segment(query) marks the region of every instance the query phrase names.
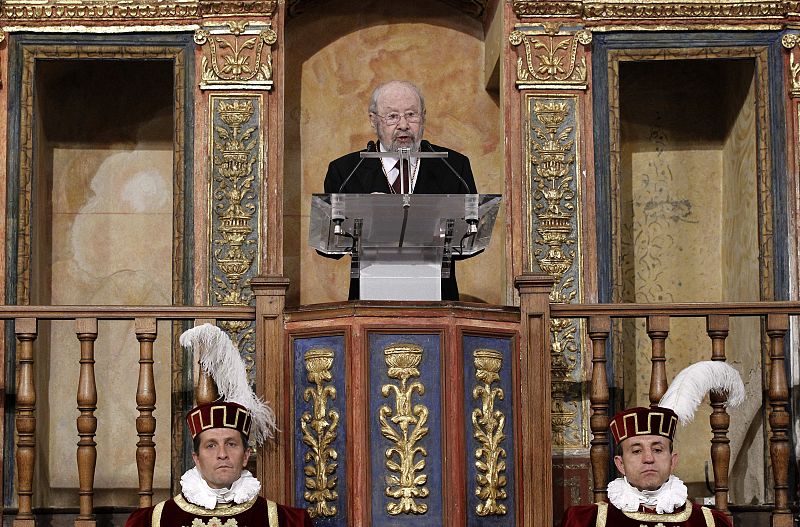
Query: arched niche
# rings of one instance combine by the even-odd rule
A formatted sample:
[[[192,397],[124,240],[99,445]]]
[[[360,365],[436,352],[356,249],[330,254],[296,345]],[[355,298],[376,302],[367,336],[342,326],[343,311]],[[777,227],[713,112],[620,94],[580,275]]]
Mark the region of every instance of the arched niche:
[[[503,193],[502,118],[498,93],[486,84],[491,74],[485,65],[486,35],[483,18],[466,13],[461,4],[484,5],[480,2],[457,2],[457,8],[448,3],[417,0],[401,4],[376,0],[356,4],[342,0],[320,2],[296,3],[287,6],[288,19],[285,24],[284,157],[284,274],[291,279],[288,305],[344,300],[347,296],[348,260],[335,261],[322,258],[307,246],[308,212],[311,193],[321,192],[328,163],[343,154],[364,148],[373,135],[366,112],[372,89],[379,83],[393,79],[408,79],[417,84],[425,96],[428,116],[424,138],[468,154],[480,193]],[[504,216],[499,218],[491,250],[459,266],[459,282],[463,297],[501,304],[504,286],[502,273],[485,273],[485,269],[504,269]]]

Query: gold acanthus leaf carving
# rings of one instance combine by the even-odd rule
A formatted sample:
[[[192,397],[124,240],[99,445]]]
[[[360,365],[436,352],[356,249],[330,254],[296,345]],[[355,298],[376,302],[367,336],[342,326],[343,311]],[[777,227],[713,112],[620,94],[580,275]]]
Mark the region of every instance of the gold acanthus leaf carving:
[[[328,401],[336,398],[336,389],[329,384],[332,378],[331,370],[335,353],[330,348],[309,349],[304,356],[308,380],[316,386],[312,388],[306,388],[303,395],[305,402],[313,401],[313,412],[304,412],[301,417],[302,440],[309,448],[303,457],[307,464],[304,468],[305,486],[304,499],[313,505],[308,509],[311,517],[329,517],[337,515],[337,508],[328,502],[338,499],[336,472],[338,453],[332,446],[337,437],[340,415],[334,408],[328,409]]]
[[[381,389],[382,397],[387,397],[394,392],[395,398],[394,408],[383,404],[378,411],[382,435],[391,441],[393,445],[385,450],[386,466],[390,473],[386,477],[385,495],[398,501],[389,501],[385,508],[390,515],[409,514],[425,514],[429,505],[416,501],[429,496],[429,489],[425,486],[428,476],[422,472],[426,464],[427,449],[418,443],[430,432],[426,425],[429,413],[428,408],[421,404],[413,404],[414,392],[424,396],[425,386],[419,382],[408,382],[411,378],[420,376],[419,367],[422,357],[422,347],[412,344],[393,344],[384,349],[385,361],[388,367],[387,376],[399,380],[399,384],[384,384]]]
[[[262,26],[240,21],[228,21],[227,30],[219,28],[203,28],[195,31],[194,42],[200,46],[207,44],[207,52],[201,57],[201,88],[227,87],[236,86],[247,88],[262,89],[272,87],[272,66],[271,47],[277,40],[277,35],[270,25]]]
[[[532,84],[578,86],[585,88],[587,84],[587,66],[585,56],[578,56],[579,45],[586,46],[591,43],[592,35],[588,30],[580,30],[574,33],[566,34],[559,34],[548,25],[544,34],[517,30],[512,31],[509,36],[509,42],[515,47],[522,45],[523,51],[522,56],[517,57],[517,85],[528,85]]]
[[[793,33],[787,33],[782,36],[781,41],[783,47],[789,50],[791,81],[791,94],[793,98],[800,97],[800,65],[797,60],[795,52],[798,42],[800,42],[800,35]]]
[[[476,512],[479,516],[502,515],[507,514],[507,506],[500,501],[508,497],[504,488],[507,484],[506,467],[505,459],[508,455],[501,444],[506,438],[504,433],[505,415],[499,410],[495,410],[495,400],[505,398],[502,388],[491,386],[499,380],[499,375],[502,365],[502,355],[498,350],[484,349],[474,350],[474,363],[476,370],[476,378],[484,383],[473,388],[473,399],[480,399],[481,406],[472,410],[473,435],[481,445],[475,452],[477,473],[476,474],[477,486],[474,493],[482,501],[476,507]]]

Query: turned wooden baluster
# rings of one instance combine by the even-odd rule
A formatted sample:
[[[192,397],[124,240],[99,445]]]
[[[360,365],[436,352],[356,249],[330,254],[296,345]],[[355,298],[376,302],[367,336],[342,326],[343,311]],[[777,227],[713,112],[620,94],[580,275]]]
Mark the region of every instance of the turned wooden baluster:
[[[157,335],[156,318],[136,318],[135,323],[135,330],[140,352],[138,385],[136,396],[137,408],[139,415],[136,420],[136,428],[139,438],[137,445],[136,459],[139,481],[139,508],[152,506],[154,468],[156,456],[155,444],[153,440],[156,427],[156,420],[153,414],[155,409],[156,397],[153,367],[153,344]]]
[[[711,449],[711,454],[714,476],[715,498],[715,505],[717,509],[729,515],[728,506],[728,483],[730,459],[730,442],[727,436],[730,424],[730,417],[725,409],[726,395],[711,391],[710,396],[711,405],[713,410],[710,416],[710,423],[713,433]],[[725,342],[729,332],[729,317],[725,315],[708,315],[707,320],[707,333],[711,339],[712,345],[712,361],[726,361]]]
[[[16,427],[18,436],[16,457],[18,486],[18,513],[13,523],[14,527],[35,527],[35,522],[32,509],[33,480],[35,461],[35,442],[36,420],[35,414],[36,396],[34,370],[34,355],[33,344],[37,337],[37,320],[33,318],[17,318],[15,322],[15,332],[19,345],[17,350]]]
[[[209,403],[219,398],[216,386],[211,376],[200,367],[195,388],[195,400],[197,405]],[[214,325],[216,325],[216,320],[212,319],[198,319],[194,322],[197,326],[207,323]],[[199,362],[199,353],[193,358]]]
[[[789,527],[793,525],[792,515],[789,509],[788,498],[789,440],[788,386],[785,369],[784,344],[784,337],[788,330],[789,323],[788,314],[769,314],[767,318],[767,334],[770,339],[770,379],[768,392],[770,409],[769,418],[771,433],[769,441],[774,483],[774,507],[771,520],[773,527]]]
[[[647,332],[651,340],[652,349],[651,362],[652,361],[649,397],[650,406],[656,406],[666,391],[667,387],[665,361],[665,341],[669,332],[670,320],[669,316],[663,315],[652,315],[647,318]]]
[[[589,318],[589,335],[592,342],[592,365],[590,398],[592,413],[590,419],[590,426],[592,433],[590,456],[593,478],[593,490],[595,502],[607,501],[607,495],[608,467],[610,455],[609,440],[609,394],[606,370],[606,343],[610,332],[611,318],[603,315]]]
[[[79,500],[80,510],[75,522],[75,527],[94,527],[96,523],[93,511],[93,488],[97,457],[96,446],[94,439],[97,428],[97,420],[94,414],[97,407],[97,394],[94,365],[94,343],[97,338],[97,319],[93,318],[76,319],[76,333],[80,343],[80,369],[77,396],[77,407],[80,413],[77,419],[77,427],[79,438],[77,453],[77,461],[79,477]]]

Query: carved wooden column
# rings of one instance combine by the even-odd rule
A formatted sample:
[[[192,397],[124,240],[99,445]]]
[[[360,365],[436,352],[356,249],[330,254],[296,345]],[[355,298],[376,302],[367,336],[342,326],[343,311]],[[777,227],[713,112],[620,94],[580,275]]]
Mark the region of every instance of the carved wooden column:
[[[670,320],[669,316],[661,315],[652,315],[647,318],[647,332],[651,340],[651,373],[649,394],[649,398],[651,406],[657,405],[659,401],[666,391],[667,387],[666,370],[665,341],[669,333]]]
[[[17,368],[16,425],[18,437],[16,458],[18,485],[18,513],[14,521],[14,527],[33,527],[35,522],[32,510],[33,478],[34,474],[36,442],[35,436],[36,428],[36,395],[34,369],[34,353],[33,344],[37,337],[37,320],[33,318],[21,318],[15,320],[15,331],[18,343],[17,356]]]
[[[730,417],[725,409],[726,395],[711,391],[709,395],[713,410],[710,418],[710,422],[713,434],[712,440],[711,453],[714,475],[715,505],[717,509],[730,515],[728,508],[728,482],[730,459],[730,441],[727,436],[730,423]],[[712,360],[725,362],[725,340],[728,335],[730,322],[728,315],[709,315],[707,319],[707,332],[712,341]]]
[[[95,376],[94,344],[98,336],[97,318],[82,318],[76,320],[76,333],[80,343],[80,369],[77,396],[77,407],[80,413],[77,419],[77,428],[80,439],[78,443],[77,456],[77,462],[79,477],[79,494],[80,510],[75,522],[75,527],[93,527],[96,523],[93,511],[94,489],[94,480],[97,456],[96,445],[94,439],[97,428],[97,420],[94,414],[97,407],[97,391]]]
[[[136,458],[139,481],[139,507],[148,507],[152,505],[153,487],[153,479],[156,456],[155,444],[153,440],[156,427],[156,420],[153,414],[156,406],[156,397],[153,367],[153,344],[157,335],[157,323],[155,318],[136,318],[135,323],[135,332],[140,347],[139,374],[136,397],[137,408],[139,415],[136,420],[136,428],[139,438],[137,445]]]
[[[283,313],[284,312],[286,292],[289,286],[289,280],[279,276],[253,278],[250,284],[256,300],[256,392],[275,410],[277,430],[276,437],[266,442],[258,452],[258,462],[257,475],[262,484],[262,494],[281,503],[292,503],[292,484],[294,477],[291,460],[292,442],[293,434],[292,423],[286,411],[292,393],[289,379],[291,374],[290,367],[291,362],[286,349]]]
[[[611,325],[611,318],[606,316],[596,316],[589,319],[589,335],[592,342],[592,364],[590,397],[592,412],[590,423],[592,434],[590,455],[592,468],[594,497],[594,502],[607,501],[608,462],[610,457],[609,436],[609,393],[606,369],[606,343],[610,333]]]
[[[789,527],[793,525],[792,513],[789,508],[788,473],[789,453],[789,433],[790,419],[788,409],[788,400],[789,394],[785,368],[784,339],[789,327],[789,320],[787,315],[767,315],[766,330],[770,340],[769,389],[769,423],[771,430],[769,445],[774,484],[775,502],[771,520],[773,527]]]
[[[520,325],[521,344],[520,379],[521,409],[520,424],[522,442],[519,446],[522,452],[519,459],[526,460],[520,468],[522,474],[519,498],[522,503],[516,524],[534,527],[550,527],[553,523],[552,454],[551,408],[549,404],[551,388],[550,359],[550,316],[549,303],[554,279],[550,275],[527,273],[515,279],[515,283],[520,295],[521,320]]]

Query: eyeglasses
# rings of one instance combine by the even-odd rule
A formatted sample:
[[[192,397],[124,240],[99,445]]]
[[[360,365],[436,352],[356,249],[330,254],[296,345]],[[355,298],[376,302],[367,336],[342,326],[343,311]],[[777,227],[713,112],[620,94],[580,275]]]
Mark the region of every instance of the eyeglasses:
[[[417,123],[421,121],[421,114],[413,111],[409,111],[402,114],[395,112],[390,113],[384,116],[373,112],[373,114],[382,119],[386,125],[391,126],[398,124],[403,117],[409,123]]]

